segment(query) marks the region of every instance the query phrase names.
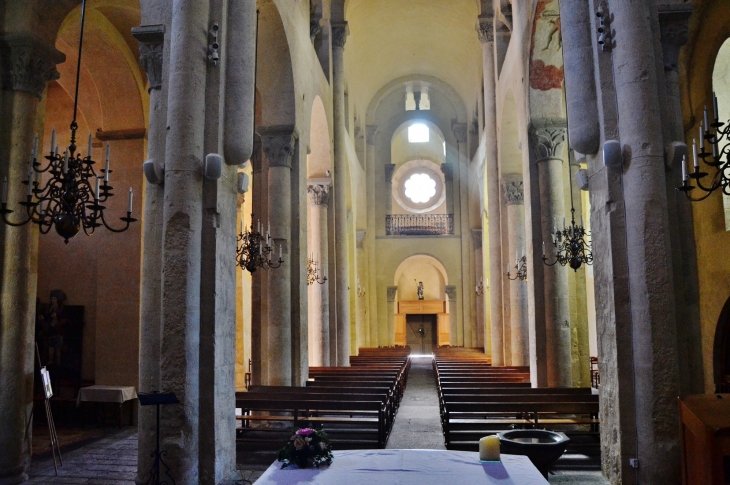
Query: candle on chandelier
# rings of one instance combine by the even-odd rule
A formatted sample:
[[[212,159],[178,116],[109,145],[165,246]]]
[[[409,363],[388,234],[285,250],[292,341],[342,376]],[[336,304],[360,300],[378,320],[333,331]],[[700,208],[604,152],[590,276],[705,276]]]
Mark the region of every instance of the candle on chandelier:
[[[718,100],[715,92],[713,92],[713,102],[714,114],[715,122],[719,122],[719,117]]]
[[[106,184],[107,182],[108,184],[110,171],[109,172],[110,160],[110,144],[108,141],[106,145],[105,166],[105,173],[104,178]]]
[[[708,112],[706,104],[704,107],[704,113],[703,118],[706,131],[709,132],[710,127],[708,119]]]
[[[545,257],[545,242],[543,239],[542,244],[542,256]]]
[[[55,127],[52,128],[51,141],[51,155],[53,155],[54,151],[55,146],[56,148],[56,142],[55,144],[56,138],[56,132]]]
[[[699,145],[700,149],[704,152],[704,131],[703,122],[700,123],[699,132]]]
[[[68,171],[68,158],[69,160],[68,152],[66,149],[64,152],[64,159],[63,172],[65,175]]]
[[[279,248],[279,259],[281,262],[282,258],[282,246],[280,243]]]
[[[130,213],[132,212],[133,204],[133,191],[131,186],[129,189],[128,203],[128,207],[127,212]]]
[[[92,149],[93,151],[92,142],[92,134],[90,130],[88,138],[87,155],[89,160],[93,159],[92,158]]]
[[[682,162],[682,179],[685,183],[688,180],[687,165],[686,157],[684,156],[683,155]]]
[[[693,139],[693,160],[695,171],[696,173],[699,169],[699,166],[698,153],[696,141],[697,140]]]
[[[94,197],[95,201],[99,202],[100,183],[100,177],[96,177],[96,185]]]

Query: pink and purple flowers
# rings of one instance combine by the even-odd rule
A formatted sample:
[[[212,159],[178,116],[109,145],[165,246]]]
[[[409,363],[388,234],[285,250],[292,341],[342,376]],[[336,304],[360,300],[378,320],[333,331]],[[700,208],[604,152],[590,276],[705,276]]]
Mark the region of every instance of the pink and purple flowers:
[[[311,466],[318,467],[321,465],[330,465],[333,459],[330,447],[330,443],[326,433],[310,428],[303,428],[295,431],[283,448],[278,452],[278,460],[283,462],[282,469],[292,464],[296,464],[300,468],[306,468]]]

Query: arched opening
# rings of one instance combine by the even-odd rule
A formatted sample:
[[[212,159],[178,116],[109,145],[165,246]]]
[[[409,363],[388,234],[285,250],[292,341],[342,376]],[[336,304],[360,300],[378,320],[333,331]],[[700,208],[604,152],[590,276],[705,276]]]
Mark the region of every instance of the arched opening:
[[[713,89],[718,99],[718,112],[720,121],[725,121],[730,119],[730,38],[723,43],[718,53],[715,63],[713,71],[712,83]],[[723,203],[725,227],[725,231],[730,231],[730,196],[723,193]]]

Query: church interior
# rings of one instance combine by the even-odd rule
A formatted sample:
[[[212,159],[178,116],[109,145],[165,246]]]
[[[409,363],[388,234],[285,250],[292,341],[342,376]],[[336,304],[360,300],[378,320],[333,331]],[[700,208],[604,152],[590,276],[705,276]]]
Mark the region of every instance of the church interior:
[[[0,174],[3,178],[0,234],[0,483],[175,483],[179,485],[251,483],[240,471],[256,461],[270,465],[293,426],[327,431],[338,463],[339,450],[423,448],[476,453],[484,436],[507,430],[544,430],[571,440],[549,472],[530,458],[549,483],[730,484],[730,257],[714,257],[730,247],[730,2],[722,0],[0,0]],[[95,475],[83,447],[96,442],[124,455],[113,469]],[[509,437],[500,436],[505,467]],[[67,464],[56,467],[59,445]],[[169,482],[160,479],[162,455]]]

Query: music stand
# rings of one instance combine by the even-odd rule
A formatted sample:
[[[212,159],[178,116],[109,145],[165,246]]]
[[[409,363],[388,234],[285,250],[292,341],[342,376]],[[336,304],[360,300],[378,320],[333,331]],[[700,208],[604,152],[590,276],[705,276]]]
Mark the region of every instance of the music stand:
[[[55,473],[58,477],[58,471],[56,457],[57,452],[60,463],[60,466],[63,466],[60,445],[56,431],[55,424],[52,414],[50,399],[53,395],[49,372],[42,364],[37,342],[35,345],[38,362],[40,370],[41,381],[43,386],[44,396],[44,401],[46,416],[50,438],[50,444],[52,452]]]
[[[165,467],[165,475],[172,481],[172,485],[176,483],[169,473],[169,468],[162,459],[162,456],[166,456],[166,451],[160,451],[160,405],[175,404],[180,402],[177,398],[174,393],[164,393],[154,392],[152,393],[138,393],[138,399],[141,406],[156,405],[156,450],[152,455],[154,461],[149,473],[149,478],[146,483],[148,485],[160,485],[160,464]]]

